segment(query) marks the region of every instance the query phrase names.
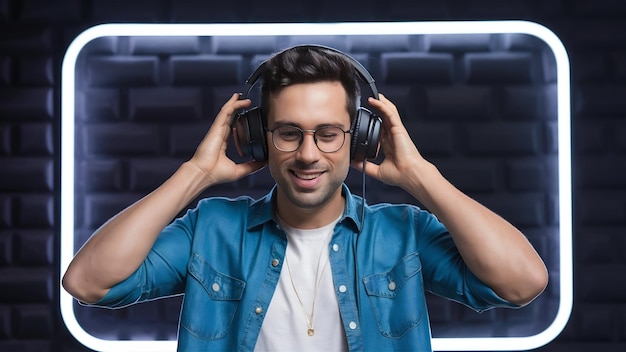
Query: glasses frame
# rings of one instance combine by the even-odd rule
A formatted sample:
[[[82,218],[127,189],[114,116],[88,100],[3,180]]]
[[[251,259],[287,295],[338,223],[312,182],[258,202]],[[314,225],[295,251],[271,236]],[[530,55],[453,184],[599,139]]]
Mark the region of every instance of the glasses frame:
[[[298,150],[301,146],[304,140],[305,133],[311,133],[313,136],[314,142],[319,151],[323,153],[334,153],[338,151],[342,148],[345,143],[345,134],[352,134],[354,130],[354,127],[344,131],[341,127],[335,126],[324,126],[317,129],[303,129],[299,127],[290,125],[282,125],[271,129],[264,127],[265,131],[271,133],[271,137],[272,143],[276,149],[282,152],[289,153]],[[318,144],[318,140],[316,134],[319,131],[328,128],[335,128],[343,132],[343,139],[341,143],[337,149],[332,151],[326,151],[322,150]],[[274,131],[280,128],[284,128],[286,127],[292,128],[300,132],[300,136],[298,145],[295,149],[291,150],[287,150],[279,148],[276,144],[274,137]]]

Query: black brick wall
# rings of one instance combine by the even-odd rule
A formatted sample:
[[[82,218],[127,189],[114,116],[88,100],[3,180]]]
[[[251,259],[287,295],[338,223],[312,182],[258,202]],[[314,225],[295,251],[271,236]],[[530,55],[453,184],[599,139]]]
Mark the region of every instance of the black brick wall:
[[[626,351],[626,166],[626,2],[615,0],[578,1],[498,0],[330,1],[288,1],[284,0],[221,2],[195,0],[125,1],[85,0],[0,0],[0,351],[85,351],[65,329],[58,310],[59,216],[60,76],[62,59],[69,42],[83,30],[97,24],[115,22],[177,23],[184,22],[292,22],[517,19],[537,22],[553,30],[563,41],[571,60],[572,104],[575,292],[573,313],[562,335],[540,351]],[[146,184],[133,184],[133,178],[158,179],[175,167],[175,161],[158,166],[148,161],[136,160],[126,166],[114,164],[90,165],[84,169],[106,184],[93,184],[104,189],[126,188],[141,193],[149,190]],[[152,106],[154,90],[138,90],[129,102],[137,102],[123,112],[139,122],[155,119],[166,120],[172,102]],[[476,116],[487,115],[479,93],[471,101],[461,92],[442,91],[427,98],[434,103],[430,115],[451,119],[455,112],[446,110],[445,100],[456,97],[466,104],[466,112]],[[91,80],[105,88],[109,82],[132,78],[133,82],[155,83],[152,71],[133,70],[133,76],[116,77],[116,61],[102,60]],[[520,189],[530,188],[537,171],[532,164],[518,162],[508,165],[508,185]],[[179,112],[190,120],[201,118],[192,101],[199,98],[193,92],[177,89],[172,101],[180,101]],[[488,179],[493,172],[487,168],[461,169],[447,165],[455,183],[463,183],[465,178]],[[95,90],[87,99],[104,104],[95,108],[98,114],[108,113],[112,119],[121,113],[106,103],[118,98],[106,90]],[[195,78],[188,70],[190,63],[174,62],[170,63],[173,75],[183,82],[215,79],[216,75]],[[477,82],[494,74],[477,53],[469,59],[476,75],[467,78]],[[484,143],[471,143],[490,131],[469,126],[465,142],[471,153],[481,153]],[[449,145],[440,141],[457,137],[444,128],[433,128],[442,136],[429,152],[436,156],[449,152]],[[162,146],[155,141],[132,144],[133,130],[128,130],[129,145],[137,147],[132,152],[142,154],[155,153]],[[181,139],[169,153],[183,159],[193,146]],[[115,153],[116,144],[85,145],[88,153]],[[534,127],[521,125],[513,134],[523,141],[533,140]],[[134,42],[133,51],[154,54],[150,40]],[[525,73],[506,69],[507,80],[527,80]],[[179,53],[194,51],[194,42],[177,42]],[[512,152],[524,153],[533,145],[509,143]],[[492,186],[466,180],[478,192]],[[399,82],[403,77],[391,67],[386,75]],[[518,67],[527,59],[521,55],[508,58]],[[135,176],[121,177],[125,167],[135,170]],[[137,68],[149,67],[151,62],[137,62]],[[239,87],[240,81],[220,82]],[[103,219],[86,219],[97,226]],[[520,90],[500,94],[521,95]],[[96,134],[107,139],[105,129]],[[224,77],[234,76],[222,70]],[[531,217],[520,221],[537,221]],[[222,61],[218,67],[229,67]]]

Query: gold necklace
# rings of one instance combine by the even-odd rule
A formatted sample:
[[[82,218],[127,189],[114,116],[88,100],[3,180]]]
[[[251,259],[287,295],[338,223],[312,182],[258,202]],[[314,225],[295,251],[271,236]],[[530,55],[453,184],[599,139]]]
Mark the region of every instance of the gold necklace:
[[[313,326],[315,310],[315,307],[318,291],[324,272],[329,260],[325,261],[321,274],[320,273],[318,277],[319,266],[324,248],[327,245],[326,242],[322,245],[322,248],[319,255],[316,272],[316,284],[314,292],[312,307],[310,318],[299,295],[294,282],[287,256],[285,256],[285,263],[287,266],[288,271],[292,287],[300,304],[306,320],[308,329],[307,330],[307,336],[314,336],[315,331]]]

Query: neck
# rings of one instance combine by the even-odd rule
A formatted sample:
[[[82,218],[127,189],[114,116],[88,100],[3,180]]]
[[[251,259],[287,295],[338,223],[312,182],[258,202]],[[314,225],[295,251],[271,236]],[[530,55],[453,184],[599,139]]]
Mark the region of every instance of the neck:
[[[317,207],[307,208],[299,207],[286,199],[287,197],[279,190],[277,194],[277,199],[275,207],[278,216],[288,225],[295,228],[304,229],[311,229],[320,228],[329,224],[341,216],[345,208],[346,201],[340,188],[335,195],[327,202]]]

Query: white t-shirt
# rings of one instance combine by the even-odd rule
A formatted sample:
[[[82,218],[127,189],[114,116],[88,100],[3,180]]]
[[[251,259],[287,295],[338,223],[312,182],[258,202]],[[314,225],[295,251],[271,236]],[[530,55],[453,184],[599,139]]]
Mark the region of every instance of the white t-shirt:
[[[278,284],[265,316],[254,351],[284,351],[315,352],[319,351],[330,352],[347,350],[347,344],[342,324],[332,279],[332,274],[329,261],[328,245],[337,220],[332,223],[319,229],[296,229],[283,224],[288,240],[286,252],[286,260],[282,267]],[[314,334],[310,337],[308,333],[309,328],[305,311],[311,321]],[[312,313],[314,297],[316,310]],[[317,298],[315,295],[318,279]]]

